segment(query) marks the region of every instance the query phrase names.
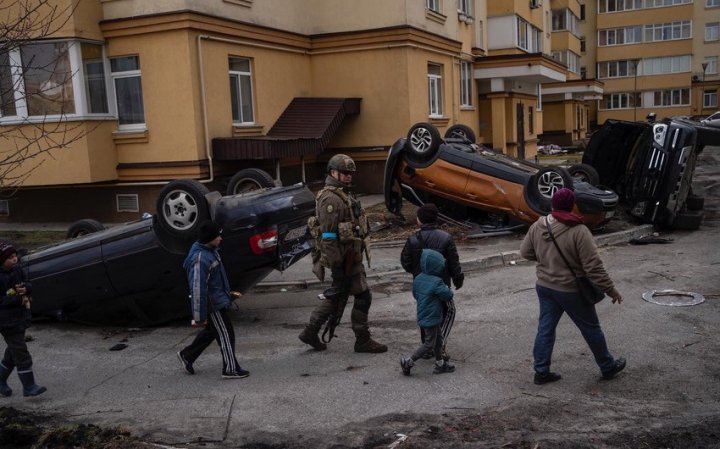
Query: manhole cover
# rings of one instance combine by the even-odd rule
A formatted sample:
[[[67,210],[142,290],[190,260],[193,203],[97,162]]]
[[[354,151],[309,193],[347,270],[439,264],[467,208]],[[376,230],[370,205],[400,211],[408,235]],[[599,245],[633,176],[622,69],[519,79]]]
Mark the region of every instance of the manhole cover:
[[[686,292],[674,290],[652,290],[641,294],[644,300],[655,304],[667,306],[691,306],[703,303],[705,299],[704,296],[693,292]]]

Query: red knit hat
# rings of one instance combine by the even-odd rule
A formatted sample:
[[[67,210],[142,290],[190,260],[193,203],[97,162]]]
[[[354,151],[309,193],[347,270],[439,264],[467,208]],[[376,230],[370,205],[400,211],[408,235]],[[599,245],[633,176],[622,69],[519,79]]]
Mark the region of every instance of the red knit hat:
[[[567,188],[563,188],[556,191],[552,197],[551,202],[552,210],[557,211],[563,211],[568,212],[572,211],[573,207],[575,203],[575,195],[573,191]]]
[[[0,265],[4,264],[4,263],[11,255],[16,253],[16,250],[13,245],[8,242],[4,241],[0,241]]]

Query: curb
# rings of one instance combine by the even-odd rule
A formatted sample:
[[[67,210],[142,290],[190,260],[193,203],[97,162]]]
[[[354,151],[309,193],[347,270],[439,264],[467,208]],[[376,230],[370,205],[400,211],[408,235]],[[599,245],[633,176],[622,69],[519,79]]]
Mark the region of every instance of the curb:
[[[500,252],[496,254],[482,255],[476,258],[460,261],[464,272],[468,272],[527,262],[520,255],[518,250]],[[631,239],[652,233],[654,229],[652,225],[643,225],[609,234],[596,236],[595,240],[598,247],[617,245],[626,243]],[[321,282],[316,279],[275,282],[260,282],[253,288],[294,287],[308,289],[312,286],[326,285],[330,282]],[[366,274],[368,279],[382,280],[400,277],[410,277],[410,274],[401,269],[383,272]],[[404,244],[404,241],[389,241],[378,247],[388,248]]]

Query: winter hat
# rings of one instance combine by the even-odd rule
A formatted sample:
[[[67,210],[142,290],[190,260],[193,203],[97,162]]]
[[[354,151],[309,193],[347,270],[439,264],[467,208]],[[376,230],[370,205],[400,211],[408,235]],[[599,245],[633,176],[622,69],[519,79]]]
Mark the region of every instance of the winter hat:
[[[438,213],[438,209],[435,204],[431,203],[426,203],[417,210],[417,218],[422,224],[433,223],[437,222]]]
[[[210,220],[206,220],[200,224],[198,234],[198,241],[203,244],[208,243],[213,240],[217,237],[221,235],[222,229],[218,224]]]
[[[564,211],[568,212],[572,211],[573,207],[575,203],[575,195],[573,191],[567,188],[563,188],[556,191],[552,198],[551,202],[552,210],[557,211]]]
[[[0,241],[0,265],[4,264],[4,262],[13,254],[17,252],[13,245],[8,242],[4,241]]]

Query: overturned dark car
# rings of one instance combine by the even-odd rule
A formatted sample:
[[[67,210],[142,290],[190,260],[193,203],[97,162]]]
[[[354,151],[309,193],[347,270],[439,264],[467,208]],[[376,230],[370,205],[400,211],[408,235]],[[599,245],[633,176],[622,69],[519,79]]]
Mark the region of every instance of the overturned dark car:
[[[720,145],[720,129],[705,126],[699,122],[685,118],[666,118],[657,122],[632,122],[616,120],[607,120],[600,129],[593,134],[583,155],[583,164],[591,166],[597,173],[599,184],[616,190],[627,207],[630,214],[644,222],[653,224],[660,228],[697,229],[702,222],[704,199],[692,192],[692,180],[698,155],[706,145]]]
[[[613,216],[618,200],[617,194],[611,190],[596,187],[590,183],[573,177],[572,172],[560,167],[543,167],[530,162],[513,158],[496,151],[476,145],[473,130],[465,125],[450,126],[443,139],[434,125],[419,122],[411,127],[406,138],[400,138],[391,147],[385,164],[384,185],[385,204],[388,210],[396,214],[401,214],[403,198],[417,205],[434,201],[446,219],[477,223],[485,231],[492,231],[523,228],[550,212],[553,192],[564,187],[574,189],[576,196],[576,213],[582,215],[586,224],[592,229],[600,228]]]
[[[85,235],[43,248],[25,255],[20,260],[27,277],[33,284],[33,314],[70,319],[91,324],[144,326],[161,324],[189,315],[188,290],[182,263],[202,221],[212,217],[223,229],[223,240],[220,250],[232,289],[244,292],[266,277],[273,270],[284,270],[311,251],[312,245],[307,228],[307,220],[315,211],[314,195],[303,185],[259,189],[240,194],[223,196],[217,192],[211,192],[201,183],[189,179],[169,182],[162,190],[157,201],[157,213],[144,219],[103,230],[93,229],[93,220],[83,220],[78,224],[86,229]]]

